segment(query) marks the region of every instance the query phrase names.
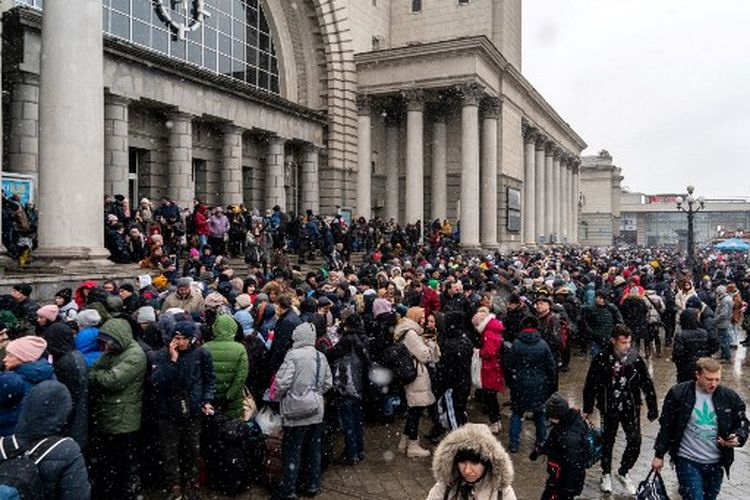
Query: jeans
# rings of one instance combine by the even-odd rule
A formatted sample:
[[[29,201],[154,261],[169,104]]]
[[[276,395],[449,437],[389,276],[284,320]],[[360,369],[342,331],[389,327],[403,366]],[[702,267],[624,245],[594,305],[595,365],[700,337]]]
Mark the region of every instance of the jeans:
[[[510,418],[509,439],[509,448],[512,450],[518,450],[520,442],[523,414],[513,411]],[[536,446],[541,445],[546,439],[546,421],[544,411],[540,409],[533,412],[536,429]]]
[[[362,401],[358,399],[345,397],[338,400],[338,407],[340,427],[344,435],[345,447],[345,458],[351,461],[359,460],[363,455],[364,451],[363,438],[363,422]]]
[[[198,234],[199,244],[199,249],[201,253],[203,249],[207,244],[208,242],[208,236],[204,234],[200,234],[199,236]]]
[[[283,476],[275,497],[281,499],[295,498],[296,487],[299,480],[302,490],[312,493],[320,491],[321,477],[321,444],[323,423],[295,427],[285,426],[283,430],[282,455]]]
[[[408,407],[407,412],[404,433],[410,440],[418,440],[418,433],[419,421],[423,412],[426,407]]]
[[[710,464],[701,464],[682,457],[678,457],[675,462],[680,494],[684,500],[715,500],[719,494],[723,478],[723,471],[720,463]]]
[[[188,421],[181,424],[167,419],[158,421],[159,436],[162,452],[164,472],[164,480],[167,486],[171,486],[183,484],[190,485],[198,484],[198,458],[200,453],[201,417],[193,417]]]
[[[722,329],[718,329],[718,335],[720,340],[721,350],[721,358],[724,360],[729,360],[731,355],[731,349],[730,349],[732,337],[730,328],[724,328]]]
[[[607,474],[611,473],[611,469],[613,449],[619,426],[622,425],[626,438],[626,445],[618,472],[622,475],[626,474],[633,468],[640,454],[641,442],[640,411],[639,407],[634,409],[626,409],[621,412],[615,410],[611,410],[602,416],[603,451],[601,464],[603,473]]]

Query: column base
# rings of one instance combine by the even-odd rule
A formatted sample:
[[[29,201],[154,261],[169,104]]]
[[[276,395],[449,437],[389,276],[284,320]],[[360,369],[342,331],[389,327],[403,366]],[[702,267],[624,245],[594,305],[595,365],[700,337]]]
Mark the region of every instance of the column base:
[[[115,264],[108,259],[110,253],[104,248],[76,247],[58,247],[54,248],[40,248],[32,253],[32,260],[28,268],[36,270],[54,271],[59,272],[85,269],[89,271],[104,267],[107,268],[111,267]]]

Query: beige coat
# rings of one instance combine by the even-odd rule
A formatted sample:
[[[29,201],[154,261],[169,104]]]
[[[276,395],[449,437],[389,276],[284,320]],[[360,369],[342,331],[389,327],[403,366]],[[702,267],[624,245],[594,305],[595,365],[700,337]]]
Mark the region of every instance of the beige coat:
[[[402,338],[405,345],[417,362],[417,378],[405,387],[406,398],[408,407],[426,407],[431,405],[436,401],[432,391],[430,376],[426,366],[429,363],[436,363],[439,357],[438,353],[421,338],[422,327],[406,317],[396,328],[394,335],[397,342]]]
[[[202,313],[204,310],[204,299],[199,291],[191,288],[189,297],[182,299],[178,297],[176,291],[169,294],[165,299],[161,307],[162,312],[172,308],[178,308],[190,314],[194,312]]]

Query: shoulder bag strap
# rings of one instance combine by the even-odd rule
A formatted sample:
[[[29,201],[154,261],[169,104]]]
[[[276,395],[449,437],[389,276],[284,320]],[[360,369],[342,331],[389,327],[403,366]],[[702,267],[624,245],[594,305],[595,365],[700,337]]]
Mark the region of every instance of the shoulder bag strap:
[[[319,386],[319,382],[320,364],[321,364],[320,359],[320,353],[316,351],[316,368],[315,385],[315,389],[317,390]]]

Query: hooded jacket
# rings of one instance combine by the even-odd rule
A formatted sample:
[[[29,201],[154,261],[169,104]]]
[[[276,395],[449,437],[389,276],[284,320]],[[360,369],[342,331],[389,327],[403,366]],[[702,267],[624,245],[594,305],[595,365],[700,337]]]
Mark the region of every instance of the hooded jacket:
[[[85,359],[87,366],[90,367],[97,361],[102,354],[97,343],[97,337],[99,333],[99,328],[92,326],[81,329],[76,335],[74,340],[76,349],[82,353]]]
[[[511,405],[512,411],[518,413],[541,410],[550,394],[555,390],[556,380],[556,364],[555,359],[547,343],[541,338],[541,334],[533,329],[526,329],[521,331],[510,350],[504,357],[504,365],[510,376],[509,384],[511,391]]]
[[[697,360],[703,357],[709,357],[715,352],[719,350],[720,344],[718,336],[699,327],[696,317],[690,317],[690,310],[685,310],[680,317],[681,329],[674,339],[672,358],[676,368],[678,383],[695,380],[695,367]]]
[[[282,400],[288,393],[303,394],[307,388],[316,387],[321,395],[332,387],[332,373],[325,356],[315,348],[316,335],[314,327],[309,323],[303,323],[294,329],[292,336],[293,343],[291,348],[286,354],[276,376],[277,393]],[[293,427],[318,424],[323,421],[324,413],[324,401],[321,396],[317,413],[306,419],[290,420],[282,413],[283,425]],[[320,363],[319,375],[316,381],[317,359]]]
[[[503,371],[498,354],[503,342],[503,323],[492,314],[488,314],[476,328],[480,334],[482,339],[482,345],[479,353],[482,361],[481,366],[481,376],[482,388],[500,392],[504,392],[505,386]]]
[[[146,371],[146,356],[139,344],[133,338],[130,325],[123,319],[110,319],[100,329],[99,338],[111,343],[111,350],[105,352],[91,368],[89,372],[90,389],[92,393],[92,423],[96,431],[108,434],[119,434],[139,431],[141,423],[143,387]]]
[[[230,315],[219,315],[212,326],[213,340],[203,345],[210,354],[213,362],[213,370],[216,377],[216,400],[225,406],[224,411],[230,418],[239,418],[242,412],[243,390],[248,374],[248,358],[244,345],[234,340],[237,332],[237,323]]]
[[[432,469],[436,483],[428,494],[427,500],[443,500],[446,496],[446,492],[452,493],[462,480],[455,461],[456,454],[462,450],[469,450],[478,454],[489,466],[486,470],[485,474],[474,486],[472,491],[476,500],[516,500],[516,496],[512,488],[514,469],[510,458],[496,438],[484,424],[467,424],[453,431],[442,440],[436,450],[433,458]]]
[[[552,425],[549,435],[539,452],[548,455],[547,467],[548,477],[546,484],[547,489],[558,493],[564,498],[572,498],[581,494],[585,480],[587,452],[588,443],[587,438],[589,428],[576,409],[570,408],[561,417],[559,423]]]
[[[39,383],[30,391],[19,420],[15,436],[16,442],[22,447],[29,447],[45,437],[61,436],[72,407],[72,400],[66,388],[58,382],[50,380]],[[65,439],[49,451],[39,463],[38,468],[46,499],[67,500],[88,500],[90,496],[90,487],[85,463],[79,445],[73,439]],[[9,452],[16,448],[9,446],[12,438],[3,438],[1,447]],[[5,458],[0,455],[0,462]]]
[[[205,308],[204,299],[199,291],[191,287],[189,294],[186,298],[179,297],[176,290],[168,295],[164,300],[160,311],[164,312],[173,308],[178,308],[190,314],[195,312],[202,313]]]
[[[54,323],[46,332],[47,349],[52,357],[55,376],[68,390],[72,399],[72,412],[67,430],[69,435],[77,442],[82,450],[86,447],[88,432],[88,367],[83,354],[76,350],[73,331],[64,323]]]
[[[417,323],[405,317],[396,327],[393,338],[397,342],[402,340],[417,363],[417,377],[404,387],[408,407],[427,407],[434,403],[435,399],[432,389],[430,375],[425,364],[437,362],[439,358],[436,352],[427,345],[421,337],[422,327]]]
[[[55,378],[53,366],[43,359],[34,362],[21,364],[13,370],[0,372],[0,435],[6,436],[14,433],[18,419],[22,410],[25,398],[33,386],[41,382]]]

